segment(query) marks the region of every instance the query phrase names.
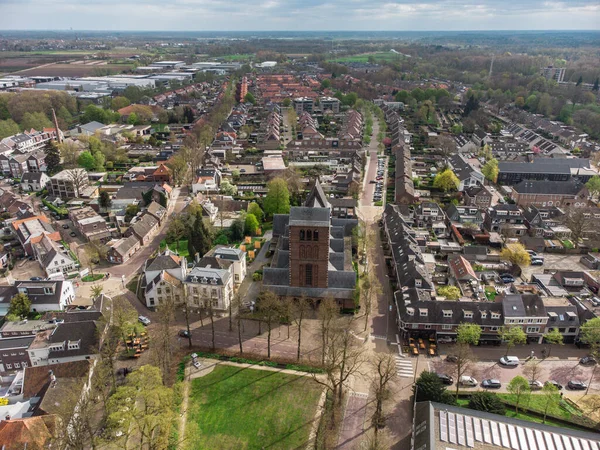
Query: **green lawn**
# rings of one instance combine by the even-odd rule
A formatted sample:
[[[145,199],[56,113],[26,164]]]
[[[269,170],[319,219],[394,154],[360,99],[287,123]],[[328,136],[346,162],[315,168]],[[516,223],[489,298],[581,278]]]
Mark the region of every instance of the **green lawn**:
[[[189,449],[286,449],[305,448],[307,439],[311,429],[321,391],[320,387],[310,378],[266,371],[229,366],[218,366],[208,375],[191,381],[188,411],[188,420],[186,441]]]
[[[177,249],[177,243],[169,244],[169,249],[174,252],[177,251],[178,255],[183,257],[187,257],[189,256],[188,247],[188,241],[186,240],[183,240],[179,241],[179,246]],[[162,240],[160,244],[160,251],[164,250],[167,245],[166,241]]]
[[[561,242],[563,246],[567,249],[571,249],[575,248],[573,243],[569,240],[562,240]]]
[[[521,399],[520,404],[533,410],[538,411],[543,413],[546,405],[546,400],[544,394],[530,394],[526,399]],[[551,403],[548,410],[548,413],[560,417],[567,419],[571,418],[571,413],[561,405],[563,402]],[[498,394],[500,397],[512,402],[516,402],[516,396],[511,394]]]
[[[486,286],[485,289],[485,294],[489,301],[494,301],[497,294],[497,293],[494,287],[488,286]]]

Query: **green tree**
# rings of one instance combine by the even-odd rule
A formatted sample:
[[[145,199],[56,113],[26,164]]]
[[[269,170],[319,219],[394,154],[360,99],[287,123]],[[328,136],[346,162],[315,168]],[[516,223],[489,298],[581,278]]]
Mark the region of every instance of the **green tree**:
[[[519,405],[521,400],[523,396],[527,396],[530,392],[530,386],[528,381],[524,377],[520,376],[515,376],[509,383],[507,387],[507,391],[515,396],[515,408],[517,415],[519,411]]]
[[[179,242],[185,237],[188,230],[182,218],[178,216],[170,220],[166,232],[166,238],[167,242],[172,243],[176,243],[176,248],[179,249]]]
[[[45,162],[47,166],[47,172],[52,175],[58,172],[60,167],[60,151],[56,142],[57,141],[49,141],[46,145],[44,150],[45,154]]]
[[[202,216],[202,212],[199,208],[196,212],[189,237],[188,242],[188,251],[191,259],[197,252],[201,256],[205,255],[210,249],[212,245],[210,235],[204,223]]]
[[[523,96],[520,96],[515,99],[515,106],[517,106],[519,108],[523,108],[525,105],[525,100]]]
[[[593,354],[597,354],[600,347],[600,318],[594,318],[587,321],[581,326],[580,330],[581,340],[589,345],[590,345]]]
[[[222,181],[219,187],[221,194],[229,196],[232,196],[237,194],[237,186],[234,185],[227,180],[223,180],[225,181]]]
[[[597,77],[594,82],[592,89],[593,92],[598,92],[600,88],[600,78],[598,77]]]
[[[557,328],[553,328],[544,335],[544,339],[550,346],[548,351],[547,356],[550,356],[551,350],[554,345],[563,345],[564,336]]]
[[[88,151],[85,151],[81,153],[80,154],[77,161],[79,166],[89,171],[93,170],[94,169],[96,165],[96,161],[93,155]]]
[[[596,175],[595,174],[586,184],[586,186],[591,195],[595,197],[599,195],[600,193],[600,176]]]
[[[254,96],[251,92],[249,92],[245,95],[244,100],[245,102],[253,104],[253,105],[256,104],[256,100]]]
[[[0,140],[13,135],[20,133],[20,129],[18,124],[12,119],[5,120],[0,120]]]
[[[510,243],[505,246],[501,251],[500,256],[501,259],[517,265],[526,266],[530,265],[531,261],[531,257],[522,244],[518,243]]]
[[[289,107],[291,104],[291,100],[289,98],[285,98],[282,103],[284,107]]]
[[[176,185],[180,185],[183,183],[186,173],[188,169],[188,163],[185,159],[181,154],[177,154],[168,161],[167,166],[172,172],[174,181]]]
[[[101,191],[99,195],[98,203],[99,203],[100,208],[107,209],[109,209],[112,205],[112,199],[110,193],[107,191]]]
[[[23,115],[23,118],[21,122],[21,126],[24,130],[29,131],[30,129],[34,129],[40,132],[44,128],[52,128],[55,126],[53,124],[43,112],[36,112],[30,113],[28,112]]]
[[[239,217],[233,221],[230,227],[231,237],[232,241],[239,241],[243,239],[244,235],[245,223],[243,217]]]
[[[290,196],[286,182],[280,178],[275,178],[267,184],[268,192],[264,200],[264,210],[266,214],[272,216],[276,214],[288,214],[290,210]]]
[[[576,84],[576,86],[580,86],[583,82],[583,77],[580,75]]]
[[[140,124],[140,120],[138,114],[134,112],[133,112],[128,116],[127,121],[127,123],[131,125],[136,125]]]
[[[329,79],[324,79],[321,83],[321,90],[330,89],[331,87],[331,80]]]
[[[525,333],[522,328],[518,326],[512,327],[502,327],[500,334],[503,341],[506,341],[506,349],[505,356],[507,355],[511,348],[517,345],[524,345],[527,341],[527,337]]]
[[[457,342],[461,344],[465,344],[478,345],[482,330],[478,324],[472,323],[461,323],[457,330]]]
[[[139,213],[140,209],[138,205],[136,204],[131,204],[126,206],[124,219],[126,223],[129,223],[133,217],[134,217]]]
[[[469,401],[468,407],[471,409],[495,414],[504,415],[506,411],[504,404],[498,397],[496,394],[486,391],[478,391],[480,392],[475,392],[470,396]]]
[[[31,301],[27,295],[23,293],[18,293],[11,299],[10,304],[8,311],[8,314],[14,316],[21,318],[22,317],[26,317],[30,311],[31,307]]]
[[[255,216],[256,220],[260,223],[262,223],[264,219],[264,213],[260,207],[256,202],[253,202],[248,205],[248,214],[251,214]]]
[[[456,403],[451,393],[447,391],[441,380],[436,373],[424,371],[417,379],[413,387],[413,391],[416,395],[416,401],[418,402],[429,401],[453,405]]]
[[[111,107],[114,111],[118,111],[118,110],[128,106],[132,103],[131,102],[128,98],[122,96],[118,96],[114,98],[113,98],[111,102]]]
[[[104,154],[99,151],[93,154],[94,162],[94,170],[100,172],[104,170],[105,158]]]
[[[454,286],[442,286],[437,289],[437,294],[441,296],[445,297],[449,300],[457,300],[460,298],[461,294],[460,290],[458,287]]]
[[[497,179],[499,171],[498,162],[496,158],[491,158],[482,168],[482,173],[486,179],[495,183]]]
[[[446,169],[435,176],[433,184],[434,188],[442,190],[444,192],[455,190],[457,190],[460,184],[460,182],[452,170]]]
[[[257,233],[256,232],[259,227],[259,223],[254,214],[247,214],[245,218],[245,233],[248,235],[253,236]]]
[[[544,397],[544,412],[543,423],[545,423],[549,407],[553,404],[560,404],[560,396],[558,388],[554,384],[550,383],[545,383],[542,389],[542,393]]]
[[[463,130],[462,124],[459,123],[457,124],[452,125],[451,130],[452,133],[456,135],[460,134],[464,131]]]

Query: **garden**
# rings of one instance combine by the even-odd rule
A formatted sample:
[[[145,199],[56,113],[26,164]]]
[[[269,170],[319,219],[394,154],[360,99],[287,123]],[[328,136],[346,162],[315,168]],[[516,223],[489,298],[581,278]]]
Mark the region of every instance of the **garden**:
[[[209,374],[191,381],[190,397],[187,418],[188,422],[186,441],[191,443],[188,448],[260,448],[279,449],[300,448],[305,446],[311,430],[321,392],[320,386],[309,377],[286,374],[275,372],[220,365]]]

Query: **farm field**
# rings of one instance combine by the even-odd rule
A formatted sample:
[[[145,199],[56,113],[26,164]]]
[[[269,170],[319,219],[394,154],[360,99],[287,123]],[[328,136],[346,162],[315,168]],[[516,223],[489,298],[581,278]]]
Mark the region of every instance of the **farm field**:
[[[110,71],[116,74],[130,69],[134,66],[125,64],[79,64],[71,63],[69,64],[57,63],[29,68],[15,72],[15,73],[30,76],[53,76],[74,77],[93,76],[98,74],[98,70],[102,70],[103,72]],[[0,71],[4,69],[0,66]],[[97,61],[101,63],[103,61]]]
[[[191,381],[187,420],[186,442],[190,443],[188,449],[215,449],[219,448],[254,449],[266,448],[279,449],[305,448],[321,393],[321,388],[311,378],[275,372],[220,365],[207,375]]]

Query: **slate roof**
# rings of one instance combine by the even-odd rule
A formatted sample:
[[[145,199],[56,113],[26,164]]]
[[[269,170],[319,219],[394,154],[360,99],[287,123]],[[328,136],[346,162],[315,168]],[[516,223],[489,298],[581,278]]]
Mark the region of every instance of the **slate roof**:
[[[11,286],[0,286],[0,303],[4,303],[9,304],[13,296],[19,293],[19,288],[27,288],[27,294],[33,306],[41,304],[54,304],[58,305],[60,300],[63,289],[63,283],[72,283],[69,281],[56,280],[58,281],[17,281]],[[44,289],[48,287],[54,288],[53,292],[46,294]]]
[[[312,188],[308,195],[308,196],[304,203],[304,206],[309,207],[314,207],[329,208],[331,205],[328,199],[321,186],[318,177],[314,183]]]
[[[222,286],[226,285],[228,281],[231,276],[229,270],[222,269],[218,268],[212,268],[194,267],[188,274],[185,281],[188,283],[196,283],[200,284],[202,279],[206,279],[208,281],[207,285],[215,285],[210,281],[215,280],[217,285]]]
[[[218,247],[209,252],[211,255],[221,259],[229,260],[234,261],[240,261],[244,256],[245,252],[244,252],[238,248],[228,247]]]
[[[289,220],[289,226],[306,226],[329,227],[331,212],[330,208],[308,207],[293,207],[290,209]]]
[[[43,172],[26,172],[22,175],[21,182],[22,183],[40,183],[41,181],[42,176],[45,175]]]
[[[148,271],[164,270],[177,269],[181,266],[181,259],[179,256],[172,254],[163,254],[155,257],[151,259],[147,262],[145,270]]]
[[[143,238],[148,235],[151,231],[157,224],[156,218],[149,214],[145,214],[137,221],[132,225],[133,232],[141,238]]]
[[[534,194],[557,195],[576,195],[585,187],[580,183],[574,180],[566,181],[563,182],[559,181],[535,180],[524,180],[513,186],[514,191],[520,194]]]
[[[470,178],[472,173],[476,171],[461,154],[453,154],[449,159],[450,164],[452,167],[454,172],[458,179],[462,181],[466,180]]]
[[[32,341],[34,340],[35,336],[31,335],[31,336],[8,338],[0,339],[0,348],[1,350],[21,348],[28,348]]]
[[[96,353],[98,341],[98,333],[95,321],[86,321],[84,322],[72,322],[59,324],[52,334],[50,335],[49,342],[53,344],[72,341],[80,341],[78,349],[69,349],[66,343],[64,350],[54,351],[49,351],[49,359],[56,358],[90,355]]]
[[[516,317],[542,317],[546,316],[544,304],[540,296],[536,294],[505,294],[500,299],[502,303],[504,316],[507,318]]]
[[[401,317],[404,322],[413,323],[452,325],[457,325],[463,322],[476,323],[484,327],[496,326],[500,327],[504,324],[502,313],[502,304],[497,302],[441,301],[418,301],[406,304],[399,297],[403,291],[397,291],[396,300],[399,305]],[[420,316],[420,309],[427,310],[427,316]],[[467,318],[465,312],[473,312],[473,318]],[[445,317],[444,311],[452,312],[451,317]],[[498,314],[498,318],[492,318],[492,312]],[[408,314],[412,307],[413,314]],[[486,313],[484,319],[482,312]]]

